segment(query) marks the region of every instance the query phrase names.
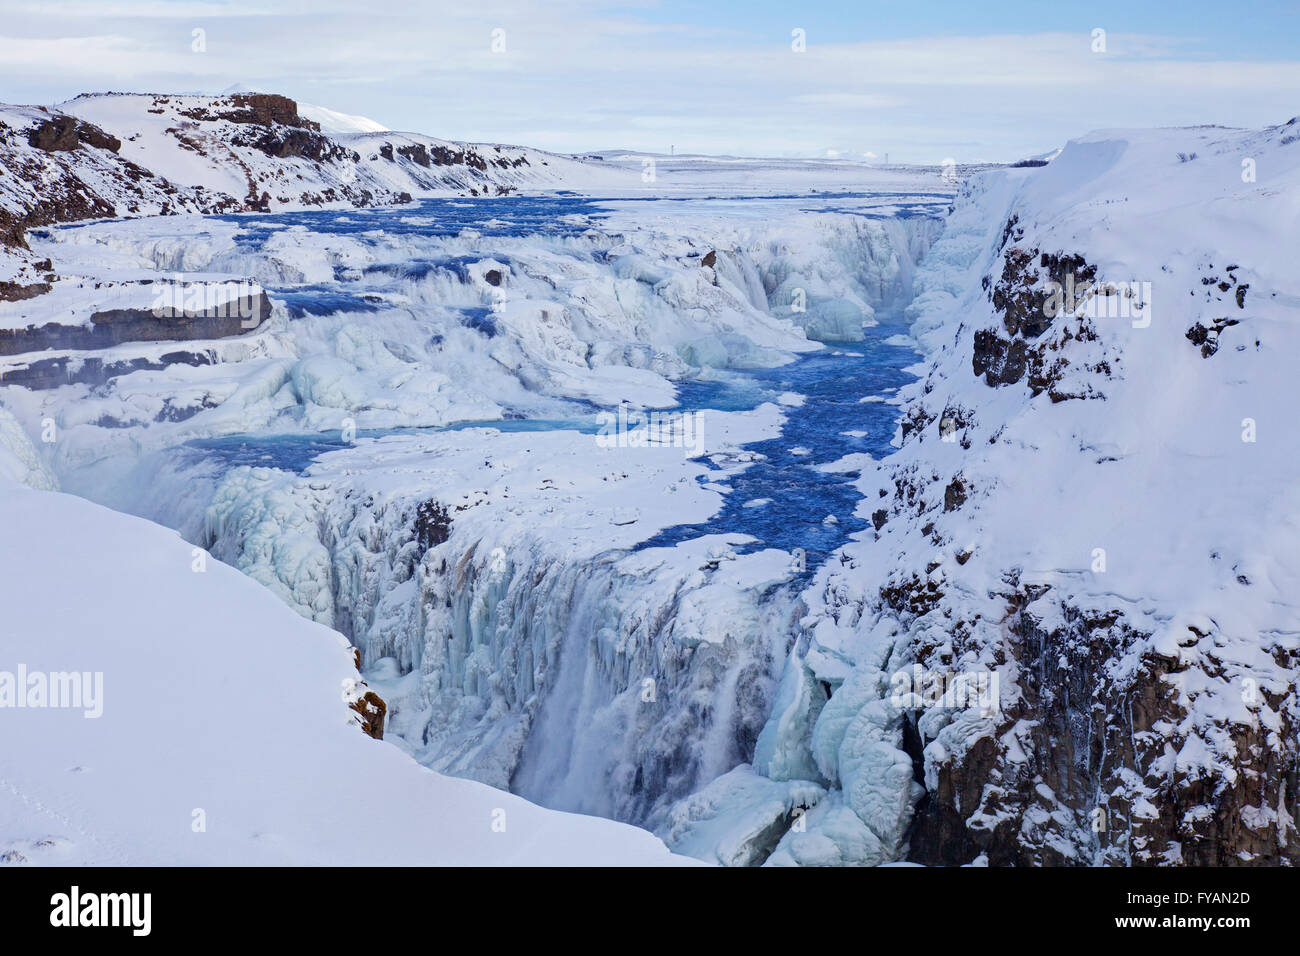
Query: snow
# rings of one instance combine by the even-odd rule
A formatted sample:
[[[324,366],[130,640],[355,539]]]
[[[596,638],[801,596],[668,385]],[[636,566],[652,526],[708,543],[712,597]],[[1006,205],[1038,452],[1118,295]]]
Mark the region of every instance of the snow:
[[[704,522],[720,511],[732,477],[758,460],[743,444],[773,438],[804,396],[786,391],[746,412],[703,411],[698,421],[699,448],[600,447],[588,405],[675,408],[683,384],[781,364],[819,348],[771,297],[796,272],[820,300],[850,303],[863,314],[905,300],[911,265],[936,232],[932,218],[893,221],[901,206],[945,201],[886,191],[843,208],[843,199],[587,203],[553,234],[513,226],[533,213],[525,202],[495,201],[492,215],[447,231],[448,204],[312,219],[164,217],[57,229],[33,241],[70,278],[68,300],[84,311],[98,308],[92,281],[237,276],[267,289],[276,307],[271,319],[250,335],[184,344],[209,360],[119,375],[105,388],[3,389],[3,400],[32,436],[46,418],[56,423],[59,439],[42,451],[65,488],[176,528],[306,619],[340,630],[361,649],[366,680],[389,704],[388,739],[424,766],[513,790],[548,806],[666,828],[672,805],[745,760],[742,741],[758,736],[785,652],[797,567],[790,554],[732,533],[637,551],[637,545],[672,525]],[[416,512],[433,499],[452,509],[449,540],[423,549],[411,531]],[[104,355],[162,361],[176,343],[127,343]],[[236,466],[183,446],[227,436]],[[309,466],[280,457],[302,440],[329,442]],[[549,419],[542,431],[511,431],[509,417]],[[339,441],[349,428],[395,433]],[[487,320],[477,329],[464,323],[470,309]]]
[[[790,825],[795,812],[818,803],[826,795],[822,787],[806,781],[777,782],[756,774],[748,764],[740,764],[675,806],[671,813],[665,839],[677,852],[728,866],[756,865],[762,863],[779,837]]]
[[[685,862],[644,831],[612,822],[542,810],[517,797],[421,768],[395,746],[363,735],[345,704],[345,682],[357,678],[345,638],[300,617],[246,577],[212,559],[196,574],[194,549],[169,531],[70,496],[31,489],[0,477],[0,522],[8,542],[0,571],[0,596],[6,608],[7,660],[41,672],[77,671],[102,675],[102,715],[88,718],[81,709],[4,708],[6,746],[0,757],[0,851],[9,861],[43,865],[653,865]]]
[[[49,490],[58,489],[57,481],[47,468],[20,425],[10,412],[0,406],[0,479],[27,485],[34,488]]]
[[[319,124],[323,132],[333,134],[380,133],[389,131],[387,127],[366,117],[338,112],[322,107],[304,103],[298,103],[298,112],[301,117]]]
[[[1293,726],[1296,670],[1283,664],[1300,646],[1300,612],[1294,599],[1300,575],[1300,500],[1294,488],[1294,449],[1300,446],[1289,360],[1299,347],[1294,312],[1300,293],[1289,261],[1300,218],[1300,156],[1282,128],[1253,132],[1216,129],[1097,132],[1070,143],[1048,168],[987,173],[970,180],[916,278],[913,334],[926,352],[919,383],[901,390],[901,413],[926,423],[879,463],[860,460],[861,515],[884,507],[885,525],[844,548],[806,592],[808,649],[787,661],[784,697],[764,730],[754,767],[782,780],[810,738],[818,766],[808,779],[832,785],[831,799],[808,814],[806,834],[786,838],[770,862],[866,862],[897,855],[916,784],[894,715],[872,713],[887,703],[878,674],[938,653],[952,672],[999,668],[1003,711],[1025,702],[1034,662],[1006,658],[1009,588],[1034,588],[1025,611],[1045,635],[1067,631],[1078,616],[1116,615],[1111,660],[1098,662],[1097,694],[1121,693],[1151,661],[1176,661],[1169,682],[1182,710],[1139,740],[1140,766],[1105,769],[1100,800],[1136,789],[1142,807],[1169,805],[1171,781],[1209,777],[1220,794],[1237,781],[1243,733],[1286,755],[1295,749],[1277,730]],[[1055,401],[1019,383],[992,388],[972,374],[973,331],[1002,326],[980,279],[998,282],[1007,246],[1082,255],[1104,281],[1151,283],[1149,318],[1096,318],[1096,341],[1061,339],[1059,322],[1044,335],[1072,360],[1058,391],[1089,396]],[[1003,729],[975,712],[929,711],[920,716],[927,788],[991,732],[999,734],[996,760],[1010,767],[1051,746],[1032,720]],[[1025,836],[1026,853],[1041,838],[1067,857],[1093,859],[1086,804],[1072,811],[1047,787],[1052,813],[1033,818],[1049,835]],[[940,596],[930,611],[900,613],[882,599],[881,585],[904,585],[912,576],[935,584]],[[1239,319],[1208,358],[1187,339],[1188,328],[1221,316]],[[961,807],[974,831],[987,833],[1013,812]],[[878,493],[898,480],[917,485],[907,506]],[[952,442],[941,440],[939,419],[956,409],[962,420]],[[848,807],[884,849],[843,828]],[[808,690],[810,674],[836,688],[824,707]],[[847,713],[858,707],[862,726],[840,737]],[[967,500],[954,506],[944,489],[960,480]],[[1244,156],[1257,164],[1258,182],[1242,178]],[[1271,687],[1268,703],[1241,687]],[[1149,852],[1182,852],[1175,843]]]

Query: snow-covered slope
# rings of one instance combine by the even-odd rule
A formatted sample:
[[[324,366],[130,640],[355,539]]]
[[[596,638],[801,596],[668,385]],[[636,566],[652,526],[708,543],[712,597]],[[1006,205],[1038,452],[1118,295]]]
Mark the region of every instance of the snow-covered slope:
[[[0,756],[0,864],[146,865],[319,864],[350,866],[527,864],[645,865],[683,862],[648,833],[604,820],[543,810],[505,792],[427,771],[396,747],[365,735],[348,703],[363,692],[348,643],[340,635],[300,617],[249,578],[197,552],[169,531],[73,497],[20,485],[0,474],[0,591],[6,636],[0,674],[0,714],[5,730]],[[53,707],[56,674],[79,674],[76,706]],[[9,443],[0,429],[0,469]]]
[[[1300,863],[1297,823],[1297,676],[1300,670],[1300,503],[1294,360],[1300,349],[1300,286],[1294,265],[1300,226],[1300,122],[1256,132],[1216,129],[1100,132],[1072,141],[1048,167],[988,173],[969,182],[917,278],[915,329],[928,354],[919,383],[904,390],[898,452],[861,475],[862,513],[875,526],[824,568],[807,594],[806,637],[787,663],[786,684],[758,747],[754,765],[771,780],[807,779],[831,791],[773,853],[772,863],[879,862],[905,854],[923,862],[1199,864]],[[999,707],[926,706],[906,694],[914,665],[924,681],[996,673]],[[752,805],[753,786],[708,807],[714,817]],[[1053,281],[1073,290],[1077,301],[1054,297]]]
[[[322,206],[386,204],[426,195],[500,195],[522,188],[548,188],[608,176],[605,170],[535,150],[518,147],[461,144],[420,135],[378,132],[326,135],[318,123],[300,113],[295,101],[272,94],[238,93],[220,97],[140,94],[87,94],[60,105],[59,109],[105,129],[122,140],[121,154],[177,184],[201,187],[205,192],[235,197],[247,208],[265,210]]]
[[[377,123],[313,107],[302,114],[294,101],[274,94],[236,92],[220,96],[145,94],[84,94],[55,108],[0,105],[0,260],[0,297],[40,294],[51,270],[22,253],[24,231],[50,223],[119,216],[145,216],[189,211],[219,212],[382,205],[433,195],[496,196],[524,189],[623,187],[638,181],[633,173],[520,147],[463,144],[412,134],[389,133]]]
[[[301,117],[317,124],[322,132],[331,135],[346,135],[381,132],[389,132],[388,127],[366,117],[338,112],[327,108],[303,103],[298,103],[298,112]]]
[[[25,298],[46,293],[55,278],[53,265],[27,253],[24,235],[29,229],[53,223],[100,217],[151,215],[182,211],[213,212],[240,209],[242,204],[228,195],[215,195],[167,181],[121,154],[121,141],[104,130],[69,115],[41,107],[0,106],[0,221],[0,300]]]

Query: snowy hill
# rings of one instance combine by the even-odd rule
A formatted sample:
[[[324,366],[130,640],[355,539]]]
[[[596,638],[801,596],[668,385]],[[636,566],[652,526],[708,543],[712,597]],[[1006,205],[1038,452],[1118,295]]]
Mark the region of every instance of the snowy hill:
[[[52,223],[104,217],[166,214],[170,212],[217,212],[241,209],[241,202],[226,194],[213,194],[165,180],[121,153],[122,141],[98,127],[67,114],[38,107],[0,106],[0,199],[0,299],[19,299],[45,293],[53,279],[51,265],[25,252],[25,231]]]
[[[1294,412],[1294,356],[1300,352],[1295,246],[1300,230],[1300,124],[1252,132],[1216,128],[1099,132],[1071,142],[1048,167],[990,173],[970,181],[917,277],[914,332],[928,351],[920,382],[904,390],[898,453],[861,474],[862,513],[875,526],[825,569],[807,594],[809,646],[788,661],[784,702],[779,700],[754,763],[778,780],[796,766],[832,791],[808,816],[806,833],[786,834],[773,862],[878,862],[904,852],[922,862],[1238,864],[1300,862],[1296,777],[1300,632],[1300,505],[1294,477],[1300,427]],[[1000,708],[918,707],[896,694],[892,679],[916,666],[926,676],[997,674]]]
[[[550,189],[633,182],[632,174],[525,148],[462,144],[419,135],[390,133],[371,121],[312,107],[302,114],[294,101],[272,94],[236,92],[220,96],[129,94],[85,94],[55,108],[0,106],[0,168],[9,173],[0,179],[0,298],[14,299],[43,293],[50,282],[50,268],[24,252],[24,232],[51,223],[110,217],[383,205],[407,202],[413,197],[503,195],[522,189]]]
[[[25,487],[8,478],[7,463],[31,458],[0,412],[0,523],[7,541],[0,562],[0,597],[5,607],[6,656],[0,669],[5,745],[0,752],[0,865],[182,865],[297,864],[350,866],[530,864],[682,864],[648,833],[604,820],[548,811],[475,782],[444,777],[422,768],[396,747],[365,735],[347,702],[361,694],[352,651],[342,636],[296,615],[269,592],[229,567],[205,558],[171,532],[70,496]],[[77,706],[53,707],[59,675],[77,673]],[[69,561],[93,540],[93,560]]]
[[[298,108],[299,115],[308,120],[316,123],[324,133],[332,135],[342,134],[346,135],[389,131],[387,127],[366,117],[338,112],[322,107],[309,104],[299,103]]]
[[[122,153],[173,182],[235,197],[250,211],[395,203],[416,195],[500,195],[522,188],[546,188],[582,179],[583,164],[526,148],[463,144],[412,134],[391,134],[374,130],[326,136],[320,123],[300,113],[296,102],[273,94],[237,93],[219,97],[138,94],[88,94],[60,105],[61,110],[102,127],[122,140]]]

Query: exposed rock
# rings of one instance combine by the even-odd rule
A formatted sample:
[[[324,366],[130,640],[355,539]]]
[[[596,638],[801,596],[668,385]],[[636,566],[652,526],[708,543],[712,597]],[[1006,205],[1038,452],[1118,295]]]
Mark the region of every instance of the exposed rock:
[[[421,166],[428,168],[431,164],[428,149],[422,144],[417,144],[400,147],[398,151],[399,154]]]
[[[96,350],[133,342],[186,341],[225,338],[249,333],[261,325],[271,314],[272,304],[264,291],[252,296],[238,297],[206,311],[192,312],[173,309],[115,309],[93,313],[90,326],[54,324],[18,329],[0,329],[0,354],[9,356],[52,349]]]
[[[423,551],[449,540],[451,527],[451,517],[445,505],[435,500],[429,500],[419,504],[416,513],[414,531],[415,539]]]
[[[967,490],[963,481],[959,478],[955,478],[946,486],[944,496],[944,511],[948,512],[956,510],[964,504],[967,498]]]
[[[1207,358],[1215,354],[1218,350],[1220,333],[1225,329],[1239,324],[1238,320],[1226,318],[1214,319],[1209,328],[1199,322],[1194,323],[1186,332],[1186,337],[1194,345],[1199,346],[1203,358]]]
[[[34,283],[25,285],[15,282],[0,282],[0,301],[20,301],[30,299],[50,291],[51,285],[47,282]]]
[[[288,97],[276,94],[235,94],[231,98],[234,105],[239,112],[223,114],[223,118],[238,122],[250,122],[265,125],[279,124],[316,131],[321,130],[318,123],[304,119],[298,115],[296,102]],[[240,113],[248,115],[245,120]]]
[[[1174,862],[1200,866],[1300,864],[1300,848],[1286,833],[1295,831],[1289,808],[1281,817],[1271,809],[1295,807],[1300,791],[1294,771],[1296,728],[1286,694],[1261,695],[1260,705],[1269,712],[1252,730],[1236,729],[1240,768],[1252,769],[1225,777],[1208,772],[1196,778],[1168,770],[1168,755],[1178,751],[1189,734],[1180,676],[1189,664],[1142,647],[1147,636],[1129,630],[1118,613],[1083,612],[1068,606],[1053,608],[1050,594],[1021,587],[1008,594],[1008,615],[1003,624],[1013,640],[1007,651],[1020,662],[1018,695],[1007,701],[995,725],[956,760],[943,762],[914,820],[909,860],[955,866],[985,854],[990,865],[1154,865]],[[1142,666],[1123,676],[1108,671],[1107,663],[1138,647]],[[1191,633],[1188,642],[1212,653],[1215,635]],[[1056,615],[1059,608],[1066,623],[1049,631],[1040,624],[1042,614]],[[1271,790],[1268,781],[1281,782],[1282,792]]]
[[[274,158],[282,159],[292,157],[308,159],[318,162],[336,162],[349,159],[355,162],[359,158],[356,153],[337,144],[320,134],[307,129],[287,128],[271,128],[249,145]]]
[[[367,690],[363,695],[348,705],[358,716],[358,721],[363,732],[375,739],[379,740],[383,739],[387,707],[386,702],[373,691]]]
[[[50,358],[38,358],[16,367],[0,368],[0,385],[18,385],[34,390],[50,389],[72,384],[82,384],[98,388],[116,377],[143,370],[157,371],[176,365],[198,367],[213,364],[215,358],[205,351],[177,351],[166,353],[157,359],[141,358],[107,360],[99,355]]]
[[[1097,294],[1112,294],[1111,287],[1098,288],[1095,268],[1078,255],[1041,253],[1012,246],[1004,252],[1001,277],[992,286],[989,299],[1002,319],[1002,328],[976,329],[971,371],[991,387],[1015,384],[1024,379],[1034,395],[1047,391],[1053,402],[1100,396],[1085,375],[1078,391],[1060,388],[1072,361],[1062,353],[1069,341],[1096,342],[1097,332],[1086,309],[1078,308]],[[1081,367],[1080,371],[1108,376],[1112,370],[1105,359]]]
[[[33,147],[49,152],[75,150],[83,144],[117,153],[121,146],[121,141],[95,126],[67,115],[57,115],[35,127],[29,134],[28,141]]]

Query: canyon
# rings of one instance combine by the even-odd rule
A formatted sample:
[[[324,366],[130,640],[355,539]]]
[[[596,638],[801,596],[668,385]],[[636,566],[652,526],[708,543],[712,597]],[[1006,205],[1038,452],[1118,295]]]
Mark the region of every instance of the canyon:
[[[1046,166],[966,170],[957,186],[938,169],[825,165],[799,171],[800,192],[747,187],[723,196],[711,171],[662,165],[649,185],[637,160],[596,162],[384,132],[326,136],[287,99],[83,96],[59,108],[74,124],[7,107],[6,146],[83,182],[126,160],[157,172],[87,205],[46,209],[12,188],[11,289],[0,316],[0,476],[78,496],[178,532],[185,546],[232,568],[357,653],[358,680],[383,703],[383,745],[407,761],[551,808],[649,829],[676,853],[723,865],[1136,865],[1296,863],[1299,502],[1290,470],[1300,434],[1287,408],[1299,291],[1286,261],[1300,209],[1292,127],[1099,132],[1072,141]],[[248,288],[258,321],[238,328],[191,311],[151,312],[162,284]],[[601,441],[602,421],[625,406],[638,415],[693,415],[693,443]],[[895,693],[900,673],[944,682],[984,674],[998,705],[931,706]],[[1141,288],[1140,318],[1095,303]],[[1258,182],[1238,176],[1242,155],[1258,160]],[[754,161],[756,182],[791,175]]]

